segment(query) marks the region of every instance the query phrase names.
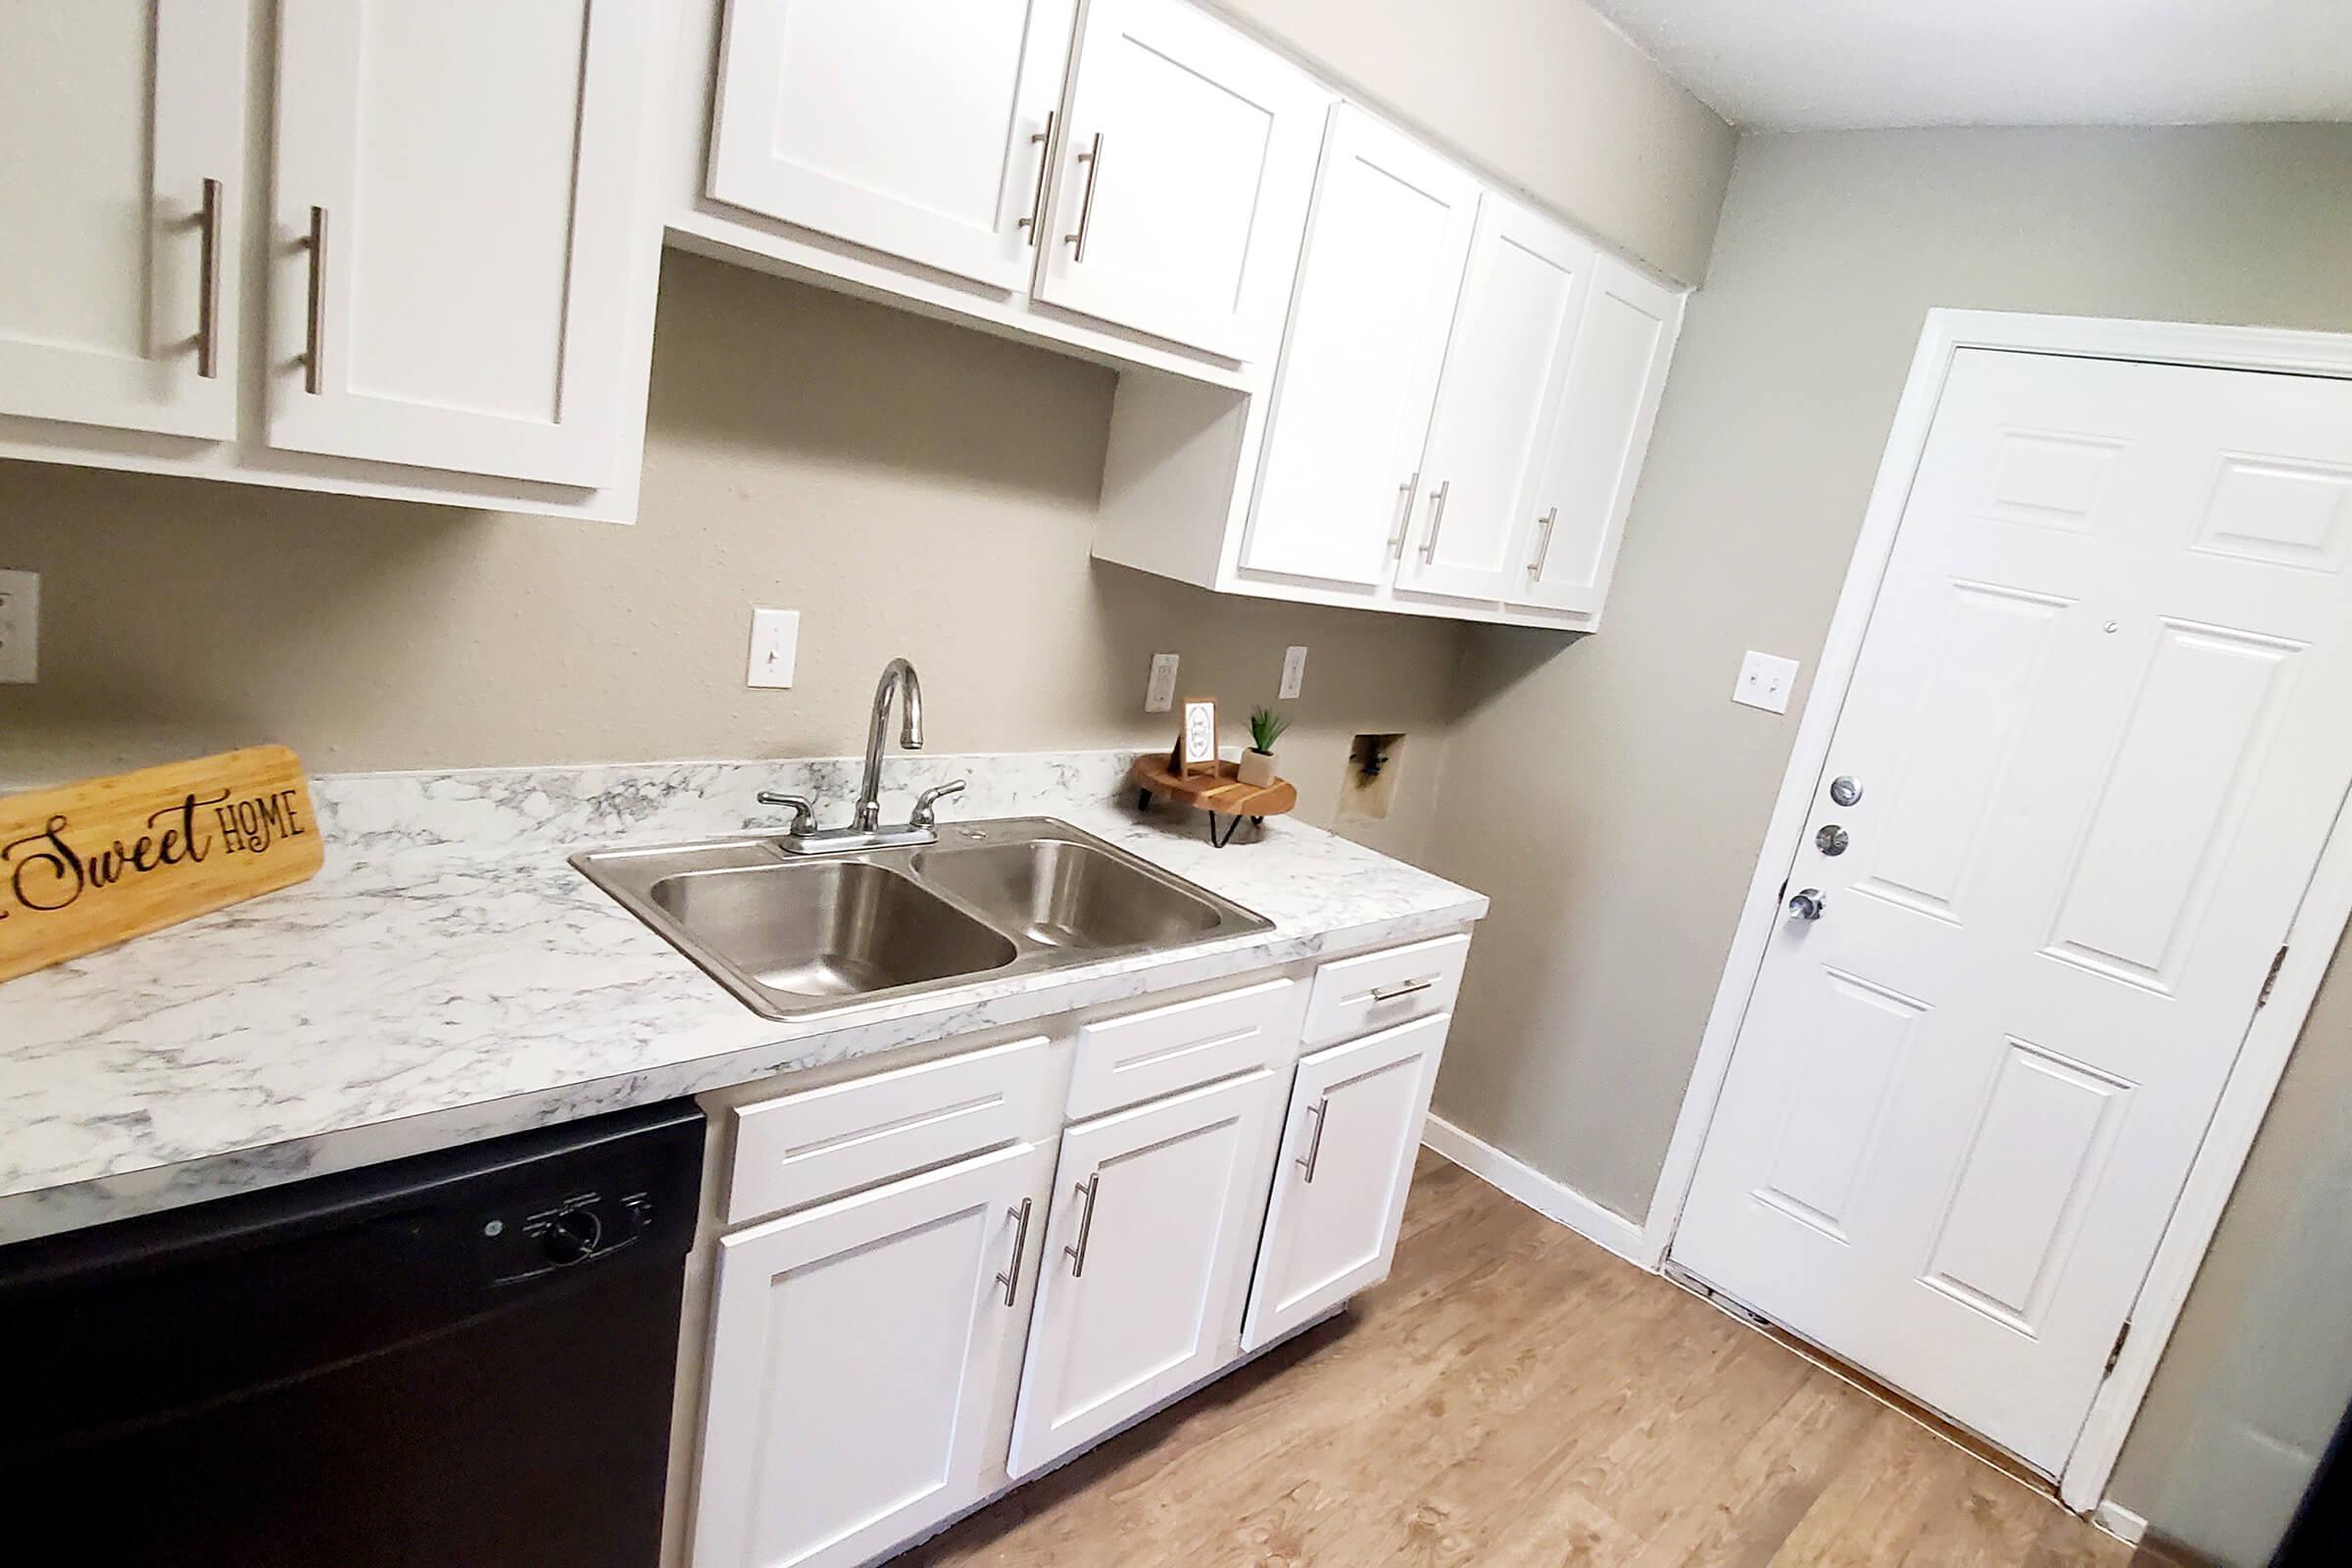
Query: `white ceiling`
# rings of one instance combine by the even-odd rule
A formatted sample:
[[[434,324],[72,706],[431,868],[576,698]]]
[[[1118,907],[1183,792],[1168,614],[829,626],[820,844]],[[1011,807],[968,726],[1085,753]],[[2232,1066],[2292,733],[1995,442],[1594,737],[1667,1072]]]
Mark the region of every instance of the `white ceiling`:
[[[1945,124],[2177,123],[2279,121],[2352,121],[2352,0],[1592,0],[1673,74],[1737,125],[1778,129]]]

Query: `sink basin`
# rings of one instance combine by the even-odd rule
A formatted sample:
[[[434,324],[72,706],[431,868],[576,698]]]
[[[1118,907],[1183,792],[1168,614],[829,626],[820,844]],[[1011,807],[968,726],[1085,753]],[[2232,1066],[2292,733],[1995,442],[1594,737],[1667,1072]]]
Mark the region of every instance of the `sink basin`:
[[[1069,838],[1036,838],[1025,841],[971,848],[929,849],[918,854],[914,864],[929,883],[956,896],[996,923],[1038,945],[1062,949],[1101,949],[1186,942],[1215,928],[1221,919],[1217,906],[1167,879]]]
[[[1264,918],[1056,819],[1035,817],[957,823],[943,829],[943,843],[815,858],[787,857],[771,837],[748,835],[686,844],[596,851],[572,857],[572,865],[759,1012],[781,1019],[979,979],[1024,975],[1086,962],[1107,954],[1173,947],[1271,928]]]
[[[859,860],[689,871],[662,877],[648,888],[647,900],[726,963],[765,989],[817,998],[849,997],[999,968],[1016,957],[1014,943],[891,870]]]

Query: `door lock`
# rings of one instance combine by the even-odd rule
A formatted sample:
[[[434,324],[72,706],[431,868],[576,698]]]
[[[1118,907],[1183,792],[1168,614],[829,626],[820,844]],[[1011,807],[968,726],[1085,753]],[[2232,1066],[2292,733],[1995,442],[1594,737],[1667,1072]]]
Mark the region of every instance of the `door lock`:
[[[1840,775],[1831,782],[1829,792],[1834,802],[1843,808],[1853,807],[1863,796],[1863,790],[1859,781],[1849,775]]]
[[[1823,856],[1833,858],[1843,855],[1850,846],[1850,835],[1842,826],[1836,824],[1824,824],[1815,836],[1816,847]]]
[[[1820,889],[1808,888],[1799,891],[1788,900],[1788,910],[1792,916],[1805,921],[1815,921],[1821,918],[1826,906],[1826,902]]]

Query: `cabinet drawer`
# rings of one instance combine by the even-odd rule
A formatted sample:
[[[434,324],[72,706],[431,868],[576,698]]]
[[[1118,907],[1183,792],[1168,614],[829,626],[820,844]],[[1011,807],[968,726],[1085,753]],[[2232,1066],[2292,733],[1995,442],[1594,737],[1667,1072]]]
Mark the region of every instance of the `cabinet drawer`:
[[[1286,979],[1090,1024],[1080,1031],[1068,1107],[1071,1118],[1083,1118],[1285,1060],[1295,1045],[1298,985]]]
[[[1047,1038],[1037,1037],[772,1100],[735,1111],[735,1150],[723,1218],[730,1224],[815,1201],[905,1173],[1029,1137],[1057,1120],[1052,1109],[1054,1074]]]
[[[1467,935],[1456,935],[1326,963],[1315,974],[1305,1019],[1304,1044],[1310,1049],[1429,1014],[1451,1009],[1457,992],[1469,943]]]

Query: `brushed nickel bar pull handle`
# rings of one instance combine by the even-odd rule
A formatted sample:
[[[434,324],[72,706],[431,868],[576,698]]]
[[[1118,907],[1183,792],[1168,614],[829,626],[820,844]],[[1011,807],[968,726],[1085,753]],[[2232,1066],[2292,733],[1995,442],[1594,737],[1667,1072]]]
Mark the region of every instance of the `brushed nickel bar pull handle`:
[[[1041,145],[1032,207],[1029,215],[1019,220],[1017,226],[1027,231],[1025,244],[1035,249],[1042,226],[1049,172],[1054,157],[1057,111],[1049,111],[1044,131],[1030,135],[1032,145]]]
[[[1410,527],[1409,519],[1420,474],[1416,471],[1398,488],[1401,500],[1396,530],[1389,542],[1389,557],[1393,560],[1401,560]]]
[[[1382,988],[1376,988],[1369,994],[1374,1003],[1385,1003],[1429,990],[1435,982],[1431,979],[1424,978]]]
[[[1303,1183],[1310,1185],[1314,1181],[1319,1158],[1319,1152],[1328,1116],[1328,1097],[1324,1097],[1309,1108],[1315,1117],[1315,1124],[1306,1154],[1297,1162],[1304,1167]]]
[[[1092,138],[1090,151],[1077,155],[1078,161],[1088,164],[1088,173],[1077,229],[1074,233],[1064,236],[1064,242],[1074,244],[1073,263],[1085,262],[1091,225],[1091,212],[1097,189],[1103,139],[1102,132],[1096,132]]]
[[[1076,1190],[1085,1201],[1080,1220],[1079,1233],[1075,1245],[1064,1248],[1064,1254],[1072,1259],[1071,1278],[1081,1278],[1083,1274],[1099,1194],[1100,1171],[1096,1171],[1086,1182],[1077,1185]]]
[[[1017,1210],[1008,1210],[1008,1217],[1016,1218],[1016,1229],[1011,1260],[1007,1270],[995,1278],[1004,1288],[1003,1303],[1008,1307],[1014,1304],[1021,1265],[1025,1252],[1025,1247],[1034,1201],[1024,1197]]]
[[[197,373],[204,378],[218,378],[219,368],[220,271],[220,239],[221,184],[218,179],[207,177],[203,182],[200,227],[200,265],[199,318],[197,340]]]
[[[309,268],[304,383],[306,393],[316,395],[323,392],[322,349],[325,312],[324,279],[327,215],[323,207],[313,205],[310,210],[310,224],[306,244],[309,251]]]
[[[1548,552],[1556,522],[1557,506],[1550,509],[1540,521],[1541,533],[1537,547],[1527,568],[1531,580],[1540,580]]]
[[[1434,564],[1434,556],[1443,520],[1446,504],[1449,491],[1449,480],[1443,481],[1433,496],[1429,526],[1419,554],[1424,564]]]

